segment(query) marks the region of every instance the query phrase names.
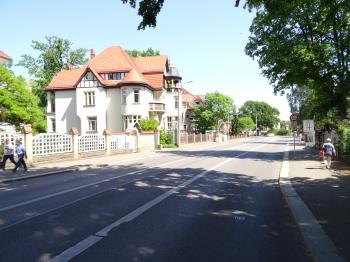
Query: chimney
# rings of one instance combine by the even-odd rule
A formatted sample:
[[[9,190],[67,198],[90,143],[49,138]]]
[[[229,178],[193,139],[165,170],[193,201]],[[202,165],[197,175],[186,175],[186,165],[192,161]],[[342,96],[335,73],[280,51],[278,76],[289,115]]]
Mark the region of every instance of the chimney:
[[[68,70],[72,70],[73,69],[73,65],[72,64],[68,64],[67,67]]]
[[[90,49],[90,60],[91,60],[95,57],[95,53],[94,49]]]

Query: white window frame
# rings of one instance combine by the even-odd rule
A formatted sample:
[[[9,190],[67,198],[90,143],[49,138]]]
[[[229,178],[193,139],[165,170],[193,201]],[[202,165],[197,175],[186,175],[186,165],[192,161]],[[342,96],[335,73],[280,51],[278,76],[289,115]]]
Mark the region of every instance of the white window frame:
[[[123,105],[126,105],[127,103],[127,95],[126,90],[122,90],[122,101],[121,101]]]
[[[91,133],[97,132],[97,117],[87,117],[88,121],[88,132]]]
[[[134,102],[135,104],[139,104],[140,102],[140,89],[134,89]]]
[[[93,91],[86,91],[85,93],[84,91],[85,101],[85,105],[83,106],[95,106],[95,92]]]

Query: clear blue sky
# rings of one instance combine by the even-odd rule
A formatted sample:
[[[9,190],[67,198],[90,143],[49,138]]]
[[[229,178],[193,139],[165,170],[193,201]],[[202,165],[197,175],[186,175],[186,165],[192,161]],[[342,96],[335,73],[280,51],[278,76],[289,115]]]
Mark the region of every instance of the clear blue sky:
[[[134,49],[143,50],[149,47],[159,50],[161,54],[168,55],[183,77],[183,82],[194,81],[185,87],[194,94],[203,94],[217,90],[232,97],[238,107],[248,100],[265,101],[279,110],[281,119],[289,119],[289,108],[285,97],[273,95],[273,90],[266,79],[261,76],[257,63],[244,54],[244,50],[249,34],[249,27],[254,15],[241,7],[235,9],[233,0],[222,0],[218,1],[208,0],[165,0],[165,4],[158,18],[157,28],[148,28],[144,31],[138,31],[137,26],[141,19],[137,14],[137,10],[125,5],[119,0],[101,0],[97,1],[75,0],[33,0],[29,1],[17,0],[1,0],[0,7],[2,25],[0,37],[0,49],[9,55],[14,59],[14,63],[18,62],[22,54],[36,55],[31,47],[31,40],[43,41],[45,36],[58,36],[72,41],[74,48],[94,48],[97,54],[111,45],[119,45],[126,49]],[[16,74],[28,76],[23,68],[12,67]]]

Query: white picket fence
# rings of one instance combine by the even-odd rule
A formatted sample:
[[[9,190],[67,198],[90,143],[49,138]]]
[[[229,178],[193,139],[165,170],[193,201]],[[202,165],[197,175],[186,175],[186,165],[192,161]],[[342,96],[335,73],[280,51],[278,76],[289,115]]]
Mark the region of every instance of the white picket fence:
[[[33,149],[33,155],[35,156],[40,155],[44,155],[62,153],[72,152],[73,150],[72,140],[72,136],[67,134],[53,133],[42,133],[33,137],[32,143]]]
[[[128,149],[136,150],[136,136],[118,135],[112,135],[110,141],[110,147],[112,151],[114,151]]]
[[[21,141],[23,144],[24,140],[24,135],[20,133],[4,133],[0,132],[0,143],[3,144],[4,144],[5,139],[9,138],[13,145],[14,144],[17,139]]]
[[[105,150],[105,138],[103,135],[95,134],[86,134],[84,135],[79,135],[78,138],[78,151],[81,152],[85,152],[98,151]]]
[[[41,133],[32,137],[32,152],[33,156],[47,155],[65,153],[69,153],[73,152],[73,140],[72,135],[68,134],[54,133]],[[86,134],[78,136],[78,152],[85,152],[102,151],[106,150],[106,140],[104,135],[96,134]],[[109,146],[111,151],[126,150],[126,149],[137,150],[136,136],[123,134],[118,135],[111,135],[110,140]],[[24,144],[24,135],[20,133],[4,133],[0,132],[0,144],[4,144],[5,139],[9,138],[13,144],[15,144],[15,140],[20,139]]]

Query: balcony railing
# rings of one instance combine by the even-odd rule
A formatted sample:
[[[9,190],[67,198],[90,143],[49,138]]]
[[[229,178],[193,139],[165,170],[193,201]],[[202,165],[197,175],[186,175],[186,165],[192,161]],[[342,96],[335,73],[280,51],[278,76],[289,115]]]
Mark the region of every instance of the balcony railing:
[[[165,104],[160,102],[150,102],[149,105],[149,111],[159,111],[164,112],[165,110]]]

